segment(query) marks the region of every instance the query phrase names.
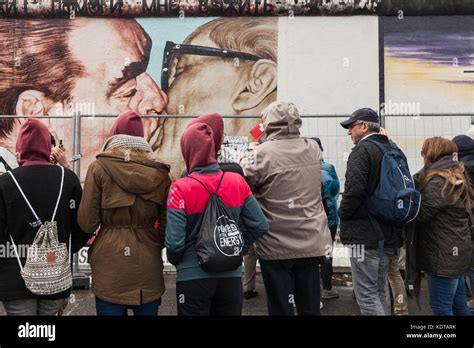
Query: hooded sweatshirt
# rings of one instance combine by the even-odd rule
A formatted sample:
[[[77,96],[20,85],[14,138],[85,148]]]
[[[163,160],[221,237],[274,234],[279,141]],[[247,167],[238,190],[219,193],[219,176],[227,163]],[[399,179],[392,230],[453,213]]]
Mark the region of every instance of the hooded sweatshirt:
[[[144,130],[143,121],[141,117],[136,112],[132,111],[126,111],[118,116],[111,128],[110,132],[110,136],[118,135],[118,134],[134,136],[139,137],[144,137]]]
[[[243,177],[235,173],[224,173],[220,170],[215,158],[214,134],[209,126],[203,123],[195,123],[187,128],[183,134],[181,141],[182,153],[191,176],[196,178],[202,182],[210,192],[214,192],[223,174],[224,176],[217,194],[229,209],[237,225],[241,219],[247,228],[243,232],[246,249],[267,231],[268,225],[262,212]],[[210,273],[204,271],[199,267],[196,251],[196,244],[202,222],[209,198],[209,193],[195,180],[188,177],[184,177],[174,182],[170,189],[168,200],[166,239],[167,256],[169,261],[177,267],[177,281],[186,281],[195,279],[241,277],[242,273],[241,266],[235,270],[226,272]]]
[[[269,232],[256,242],[255,250],[259,258],[266,260],[281,260],[324,256],[331,244],[331,238],[321,196],[321,150],[315,141],[300,137],[301,118],[294,103],[274,102],[263,111],[263,124],[267,138],[266,142],[258,146],[255,150],[253,163],[247,162],[243,168],[248,181],[269,222]]]
[[[49,162],[51,139],[48,129],[42,122],[34,119],[28,119],[20,128],[16,146],[21,158],[20,163],[21,167],[16,168],[12,172],[39,218],[42,222],[50,221],[59,195],[61,176],[61,170],[59,166],[53,165]],[[10,236],[17,246],[30,245],[33,241],[39,228],[36,219],[9,174],[5,174],[0,177],[0,249],[9,251],[9,256],[0,258],[0,300],[9,300],[39,298],[27,289],[21,276],[19,266],[12,247]],[[82,189],[77,176],[70,170],[64,168],[64,185],[55,220],[57,222],[59,242],[69,244],[70,234],[72,243],[71,249],[74,254],[87,243],[88,235],[82,231],[77,223],[77,209],[81,201]],[[51,299],[67,298],[71,294],[69,290],[57,294],[40,297]],[[25,259],[19,246],[21,261],[24,265]]]
[[[213,113],[211,114],[207,114],[197,117],[199,118],[194,119],[189,123],[187,127],[189,127],[197,123],[203,123],[209,126],[213,133],[213,138],[215,150],[215,154],[219,152],[223,143],[224,137],[224,123],[222,117],[219,113]]]
[[[222,116],[218,113],[213,113],[211,114],[206,114],[194,119],[189,123],[187,127],[189,127],[197,123],[203,123],[210,127],[213,133],[214,146],[215,150],[216,158],[219,163],[220,170],[224,172],[233,172],[238,174],[244,177],[243,171],[240,165],[236,163],[219,162],[218,154],[221,149],[224,139],[224,124]],[[182,176],[186,176],[188,171],[185,171]]]
[[[51,147],[51,136],[46,125],[37,119],[29,119],[20,127],[16,144],[16,151],[20,157],[18,162],[20,166],[37,165],[51,165],[50,161]]]
[[[186,129],[187,134],[195,134],[197,137],[185,136],[183,135],[181,139],[181,149],[183,157],[185,161],[187,170],[190,172],[197,167],[203,167],[217,163],[215,155],[215,150],[214,135],[212,129],[207,125],[203,123],[194,123]]]

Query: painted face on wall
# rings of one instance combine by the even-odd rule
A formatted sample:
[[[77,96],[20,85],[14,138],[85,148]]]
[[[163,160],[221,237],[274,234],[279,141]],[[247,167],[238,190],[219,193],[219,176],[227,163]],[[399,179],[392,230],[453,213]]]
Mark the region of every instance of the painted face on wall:
[[[86,19],[78,23],[76,28],[70,33],[69,46],[73,54],[85,67],[85,76],[78,78],[72,92],[73,102],[93,102],[97,114],[117,115],[128,110],[133,110],[142,115],[159,114],[166,106],[167,98],[146,70],[148,63],[151,47],[151,40],[135,20],[119,20],[111,21]],[[145,137],[155,149],[161,144],[162,132],[159,119],[145,119]]]
[[[277,95],[277,65],[276,61],[262,57],[255,53],[238,47],[254,47],[262,44],[258,40],[258,35],[264,33],[264,37],[271,37],[276,42],[277,32],[277,22],[272,19],[261,20],[256,30],[250,35],[247,44],[238,44],[236,39],[237,33],[231,34],[234,30],[239,32],[251,30],[252,19],[238,18],[225,18],[210,22],[211,27],[203,26],[198,28],[181,44],[174,44],[170,50],[168,70],[162,80],[162,86],[166,90],[169,100],[165,113],[172,115],[200,115],[208,113],[217,112],[225,116],[233,116],[234,118],[225,120],[225,134],[230,135],[249,136],[249,132],[259,122],[261,110],[275,100]],[[167,120],[175,126],[165,128],[165,139],[174,138],[174,145],[169,146],[179,148],[179,139],[189,121],[187,118],[180,119]],[[225,46],[217,44],[213,39],[212,30],[221,30],[222,24],[229,33]],[[254,115],[255,119],[239,119],[239,116],[249,116]],[[276,50],[276,45],[268,45],[267,50]],[[213,28],[212,24],[218,24],[218,29]],[[173,134],[166,135],[173,128]],[[167,48],[163,54],[167,56]]]
[[[240,115],[256,113],[256,109],[260,110],[270,103],[269,100],[276,99],[276,63],[264,58],[244,52],[232,51],[223,49],[214,43],[210,37],[208,31],[202,31],[184,44],[194,48],[195,52],[191,54],[184,54],[176,53],[170,64],[170,70],[168,78],[169,88],[168,92],[169,102],[166,113],[196,115],[217,111],[223,114],[232,115]],[[214,56],[208,56],[206,49],[214,50]]]
[[[41,42],[54,41],[48,31],[49,26],[58,32],[58,26],[66,25],[59,20],[45,20],[40,23],[30,23],[37,28],[40,24],[45,29],[37,29],[22,38],[20,56],[25,66],[41,58],[36,55],[42,55],[42,59],[49,59],[49,63],[43,63],[42,71],[28,74],[22,68],[23,74],[18,82],[29,87],[23,89],[14,102],[16,115],[37,116],[53,116],[71,115],[78,112],[82,115],[118,115],[125,111],[132,110],[142,114],[160,114],[166,105],[167,98],[147,71],[152,43],[148,35],[134,19],[108,19],[78,18],[68,22],[61,48],[55,51],[59,44],[49,46],[46,52]],[[115,118],[94,118],[86,117],[82,119],[81,138],[82,168],[86,168],[99,152],[105,140],[109,135],[109,129]],[[52,87],[48,76],[58,76],[58,68],[64,70],[64,65],[54,64],[54,58],[68,60],[70,69],[65,77],[70,83],[70,88],[61,98],[45,92]],[[155,149],[160,147],[163,137],[162,119],[144,119],[145,137]],[[44,118],[45,123],[51,128],[55,129],[65,142],[66,150],[71,150],[72,128],[71,119],[59,119]],[[11,142],[14,146],[14,136],[17,130],[13,128]],[[58,90],[58,81],[53,86]],[[29,77],[34,82],[27,82]],[[21,22],[17,27],[22,28]],[[48,53],[48,58],[43,57]]]
[[[235,106],[241,92],[241,83],[247,76],[248,70],[253,62],[231,58],[215,57],[196,54],[177,54],[171,62],[169,78],[169,90],[168,95],[170,102],[167,107],[167,114],[185,114],[198,115],[218,110],[223,114],[231,115],[244,111]],[[198,46],[220,49],[207,35],[201,34],[186,44]]]

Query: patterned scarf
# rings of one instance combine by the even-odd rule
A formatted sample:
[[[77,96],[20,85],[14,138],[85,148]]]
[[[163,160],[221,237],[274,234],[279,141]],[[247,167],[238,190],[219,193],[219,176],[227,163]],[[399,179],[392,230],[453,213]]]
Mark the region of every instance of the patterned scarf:
[[[152,152],[152,148],[144,138],[140,137],[125,135],[115,135],[106,140],[103,146],[102,151],[103,152],[110,149],[115,148],[125,148],[138,149],[143,150],[148,152]]]

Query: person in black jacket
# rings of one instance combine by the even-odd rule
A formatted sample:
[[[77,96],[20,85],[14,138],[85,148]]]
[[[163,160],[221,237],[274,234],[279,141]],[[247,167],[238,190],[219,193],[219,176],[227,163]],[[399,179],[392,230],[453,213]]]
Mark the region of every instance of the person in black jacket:
[[[431,308],[434,315],[448,316],[457,315],[471,315],[466,300],[464,276],[469,272],[471,263],[471,232],[469,218],[474,193],[465,172],[464,164],[458,161],[457,146],[453,141],[439,137],[425,139],[421,153],[424,160],[424,168],[414,176],[416,188],[422,195],[420,211],[416,219],[416,226],[417,268],[427,274],[428,286]]]
[[[355,111],[349,119],[340,124],[348,130],[348,134],[356,146],[352,150],[348,158],[344,191],[339,209],[340,223],[340,235],[342,243],[352,251],[350,258],[355,293],[362,315],[389,315],[385,289],[386,280],[389,264],[389,257],[394,255],[399,243],[401,233],[400,229],[377,219],[383,233],[384,247],[383,255],[379,255],[378,246],[379,238],[368,216],[367,200],[373,193],[378,185],[381,161],[383,156],[382,151],[374,144],[365,140],[369,137],[374,140],[381,143],[389,149],[389,140],[385,135],[379,134],[380,130],[378,114],[370,108],[363,108]]]
[[[38,222],[19,191],[12,178],[9,174],[5,174],[0,177],[0,298],[8,315],[56,315],[63,307],[70,294],[70,289],[53,295],[38,296],[29,291],[20,274],[20,269],[11,238],[15,244],[22,264],[25,262],[27,246],[31,244],[39,228]],[[19,167],[13,170],[13,174],[42,223],[51,219],[59,194],[61,178],[61,168],[50,163],[51,141],[48,129],[43,123],[35,119],[29,119],[21,126],[17,140],[16,148],[19,155]],[[76,252],[85,245],[89,236],[80,229],[77,223],[77,210],[81,201],[82,189],[77,176],[70,170],[64,168],[64,185],[55,220],[57,222],[59,243],[67,243],[68,249],[71,234],[71,249],[72,253]]]
[[[453,138],[453,142],[458,146],[458,152],[459,160],[463,162],[465,169],[466,174],[469,176],[471,185],[474,185],[474,140],[468,136],[464,135],[459,135]],[[470,310],[474,310],[474,234],[471,228],[471,251],[472,249],[471,262],[470,278],[471,288],[471,299],[469,303]],[[474,208],[472,211],[474,217]]]

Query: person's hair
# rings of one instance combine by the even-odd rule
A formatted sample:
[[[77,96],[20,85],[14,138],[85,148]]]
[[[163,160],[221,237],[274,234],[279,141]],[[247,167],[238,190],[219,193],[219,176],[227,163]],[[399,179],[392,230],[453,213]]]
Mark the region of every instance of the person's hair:
[[[68,46],[68,34],[74,27],[74,21],[68,19],[40,20],[21,19],[23,20],[2,19],[0,28],[0,138],[7,137],[12,131],[16,119],[10,118],[1,118],[1,115],[16,115],[16,103],[19,95],[26,90],[31,89],[40,91],[55,102],[70,100],[76,77],[84,75],[84,66],[74,58]]]
[[[278,18],[256,18],[235,17],[231,18],[219,18],[211,21],[199,27],[190,35],[185,39],[184,44],[188,44],[195,38],[203,33],[207,33],[212,41],[220,48],[254,54],[260,57],[271,60],[277,63],[278,55]]]
[[[471,138],[474,139],[474,125],[471,125],[466,135],[467,135]]]
[[[430,169],[431,165],[446,156],[453,156],[453,161],[457,155],[458,148],[455,143],[448,139],[436,137],[426,139],[422,147],[421,153],[426,162],[424,171],[420,178],[420,190],[423,190],[433,178],[439,176],[443,178],[445,182],[441,194],[443,199],[447,200],[451,206],[461,201],[465,208],[470,211],[471,207],[471,202],[474,197],[474,192],[471,186],[470,180],[466,177],[464,164],[458,161],[455,167],[439,169]]]
[[[381,128],[380,129],[380,124],[375,122],[371,122],[363,121],[367,123],[369,131],[379,133]]]

